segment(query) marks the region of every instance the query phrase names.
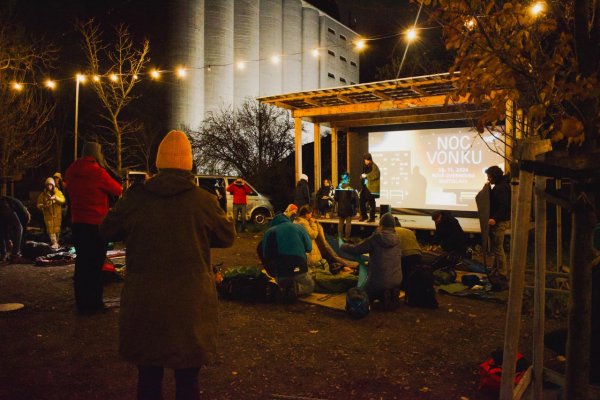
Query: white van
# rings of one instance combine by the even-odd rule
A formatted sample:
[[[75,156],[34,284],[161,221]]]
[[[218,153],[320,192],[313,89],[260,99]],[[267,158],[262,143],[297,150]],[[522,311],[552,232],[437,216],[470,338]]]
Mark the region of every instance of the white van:
[[[263,225],[267,223],[269,219],[273,217],[274,213],[273,207],[268,197],[259,193],[249,182],[244,181],[252,191],[247,197],[246,220],[258,225]],[[196,175],[196,183],[201,187],[209,191],[214,192],[217,186],[222,186],[226,189],[229,185],[235,181],[237,177],[214,175]],[[227,214],[233,217],[233,195],[226,191],[227,205]]]
[[[251,222],[257,225],[265,225],[274,214],[274,210],[269,198],[259,193],[249,182],[244,181],[252,191],[247,197],[247,212],[246,219]],[[212,193],[216,193],[216,186],[222,185],[225,190],[229,184],[234,182],[237,177],[216,175],[196,175],[195,178],[198,186],[207,190]],[[143,171],[132,171],[127,171],[127,180],[125,186],[126,189],[135,184],[143,182],[147,176],[147,173]],[[227,204],[227,214],[233,218],[233,197],[230,193],[226,192]]]

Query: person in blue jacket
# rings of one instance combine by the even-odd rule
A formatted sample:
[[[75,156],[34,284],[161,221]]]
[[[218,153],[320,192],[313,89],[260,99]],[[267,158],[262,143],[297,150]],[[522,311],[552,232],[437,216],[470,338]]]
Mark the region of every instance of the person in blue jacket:
[[[313,292],[315,284],[308,273],[307,260],[307,255],[312,249],[311,239],[301,225],[293,224],[285,214],[277,214],[272,221],[262,240],[262,254],[268,269],[273,273],[278,284],[286,297],[307,296]]]

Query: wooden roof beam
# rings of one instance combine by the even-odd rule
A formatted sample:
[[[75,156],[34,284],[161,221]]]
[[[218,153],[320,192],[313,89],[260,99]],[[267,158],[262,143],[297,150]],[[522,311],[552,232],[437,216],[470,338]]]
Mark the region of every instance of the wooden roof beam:
[[[375,90],[371,92],[373,95],[383,100],[393,100],[393,97],[390,96],[378,90]]]
[[[306,98],[302,101],[310,105],[317,107],[322,107],[322,104],[314,99],[312,98]]]
[[[413,91],[418,94],[422,96],[428,96],[429,94],[422,89],[415,85],[413,85],[409,88]]]
[[[347,96],[342,94],[338,94],[337,97],[340,100],[344,102],[349,104],[353,104],[357,102],[353,100],[353,99]]]

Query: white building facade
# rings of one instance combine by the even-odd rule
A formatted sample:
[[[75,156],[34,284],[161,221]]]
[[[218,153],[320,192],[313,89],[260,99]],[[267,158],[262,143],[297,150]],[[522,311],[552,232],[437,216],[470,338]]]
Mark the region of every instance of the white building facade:
[[[200,125],[206,113],[216,111],[224,107],[237,106],[243,103],[246,99],[347,85],[359,83],[359,55],[353,46],[358,34],[313,6],[301,0],[174,0],[171,11],[176,22],[170,33],[170,59],[187,69],[186,79],[171,87],[169,126],[176,127],[186,126],[195,129]]]

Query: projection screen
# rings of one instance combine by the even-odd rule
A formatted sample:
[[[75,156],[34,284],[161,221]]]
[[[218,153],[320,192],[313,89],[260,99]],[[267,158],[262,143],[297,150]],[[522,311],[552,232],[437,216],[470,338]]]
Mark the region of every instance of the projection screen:
[[[486,181],[485,169],[492,165],[499,165],[504,171],[504,159],[490,149],[497,149],[503,155],[505,147],[489,133],[484,133],[481,137],[471,127],[455,128],[376,132],[369,132],[369,150],[381,172],[381,197],[377,201],[378,205],[388,204],[395,208],[420,209],[437,209],[471,211],[476,211],[475,196]]]

